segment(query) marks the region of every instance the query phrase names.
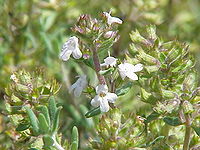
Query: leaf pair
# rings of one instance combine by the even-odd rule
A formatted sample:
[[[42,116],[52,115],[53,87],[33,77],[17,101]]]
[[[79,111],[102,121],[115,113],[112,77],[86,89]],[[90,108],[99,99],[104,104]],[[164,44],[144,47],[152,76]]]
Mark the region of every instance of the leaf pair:
[[[59,117],[60,111],[62,107],[59,107],[57,108],[54,98],[55,97],[51,97],[49,101],[48,108],[46,107],[48,106],[43,106],[43,105],[38,107],[39,112],[38,116],[36,116],[32,109],[26,106],[25,107],[27,114],[29,117],[30,122],[30,126],[31,126],[33,131],[33,135],[36,136],[43,134],[55,134],[53,133],[57,132],[59,124]]]

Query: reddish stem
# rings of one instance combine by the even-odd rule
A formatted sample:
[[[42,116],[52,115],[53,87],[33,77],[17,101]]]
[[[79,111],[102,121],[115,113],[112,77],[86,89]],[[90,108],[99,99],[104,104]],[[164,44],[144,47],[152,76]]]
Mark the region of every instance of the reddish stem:
[[[106,84],[106,82],[104,76],[99,74],[99,72],[101,69],[98,55],[97,54],[97,50],[95,47],[93,50],[93,58],[95,69],[98,79],[101,85],[102,84]]]

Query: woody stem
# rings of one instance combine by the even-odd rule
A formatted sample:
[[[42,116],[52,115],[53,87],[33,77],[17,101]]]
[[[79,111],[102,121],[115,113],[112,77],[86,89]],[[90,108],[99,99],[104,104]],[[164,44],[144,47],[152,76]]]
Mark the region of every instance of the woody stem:
[[[186,120],[185,125],[186,128],[184,140],[183,150],[189,150],[190,138],[191,128],[190,123],[191,125],[190,120],[190,118],[188,114],[185,115]]]

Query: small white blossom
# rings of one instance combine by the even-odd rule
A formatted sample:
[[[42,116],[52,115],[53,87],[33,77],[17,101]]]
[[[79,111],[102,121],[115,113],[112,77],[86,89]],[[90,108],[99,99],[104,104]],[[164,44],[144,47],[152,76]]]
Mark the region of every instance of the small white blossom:
[[[117,95],[114,93],[112,93],[108,92],[108,88],[107,85],[99,85],[96,87],[96,91],[97,95],[91,100],[91,105],[95,107],[96,107],[100,106],[100,110],[103,112],[108,112],[109,110],[109,103],[107,102],[114,103],[117,98]]]
[[[112,17],[110,14],[111,13],[104,12],[102,13],[106,16],[107,20],[107,23],[110,25],[114,23],[121,24],[122,24],[123,21],[120,19],[116,17]]]
[[[117,67],[119,67],[119,72],[122,79],[124,80],[126,76],[127,77],[130,78],[132,80],[138,80],[138,76],[134,73],[137,72],[138,72],[142,70],[143,68],[142,64],[138,64],[134,66],[134,65],[128,63],[124,63],[122,64],[121,64]]]
[[[104,63],[101,64],[101,66],[103,66],[110,67],[108,66],[112,67],[116,66],[117,62],[117,59],[113,57],[110,56],[104,59]]]
[[[63,44],[62,49],[60,55],[60,59],[63,59],[61,60],[66,61],[70,58],[71,54],[72,54],[75,59],[78,59],[82,57],[82,53],[79,48],[78,39],[78,38],[74,36],[72,37],[71,37]]]
[[[86,75],[81,75],[77,81],[70,87],[69,92],[71,93],[73,90],[74,96],[79,97],[84,89],[87,85],[87,82]]]

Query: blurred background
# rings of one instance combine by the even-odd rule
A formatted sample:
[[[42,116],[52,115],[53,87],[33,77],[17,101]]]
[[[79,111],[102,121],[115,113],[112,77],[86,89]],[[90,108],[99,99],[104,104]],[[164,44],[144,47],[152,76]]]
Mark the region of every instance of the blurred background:
[[[70,138],[71,129],[73,125],[77,125],[81,136],[80,143],[80,149],[87,149],[88,138],[95,135],[94,128],[96,119],[84,119],[84,112],[91,108],[89,98],[84,96],[80,98],[74,98],[68,91],[69,86],[76,81],[75,77],[79,74],[87,72],[91,85],[95,85],[97,81],[92,70],[77,63],[71,60],[64,63],[58,57],[63,43],[73,34],[70,29],[78,19],[79,15],[84,14],[89,14],[93,17],[99,17],[101,12],[112,10],[112,16],[116,16],[122,19],[124,23],[119,28],[120,39],[113,47],[113,56],[118,57],[122,57],[125,51],[129,48],[130,41],[129,32],[136,29],[142,31],[143,27],[150,24],[156,24],[158,35],[166,41],[176,39],[182,42],[189,44],[191,52],[194,53],[197,61],[197,68],[200,68],[200,55],[199,51],[200,43],[200,0],[26,0],[0,0],[0,103],[0,112],[2,112],[4,99],[3,96],[5,93],[4,89],[10,81],[10,76],[13,72],[23,68],[31,72],[41,67],[47,75],[56,79],[62,86],[58,96],[58,101],[65,106],[62,112],[61,119],[61,125],[60,129],[66,138]],[[151,110],[149,106],[139,101],[137,97],[137,88],[132,88],[128,94],[118,100],[117,105],[125,111],[129,111],[137,113],[146,113]],[[0,113],[0,145],[5,145],[8,149],[11,145],[12,139],[7,129],[12,127],[8,124],[8,118]],[[83,110],[82,106],[86,106]]]

